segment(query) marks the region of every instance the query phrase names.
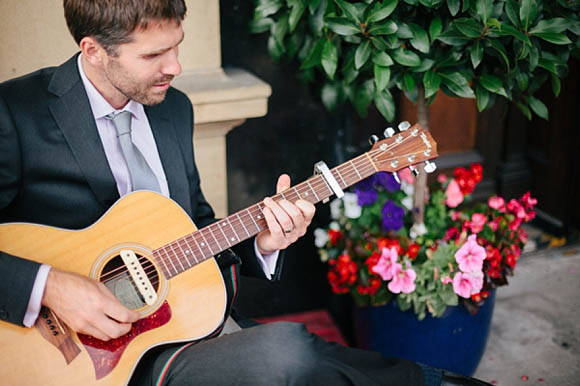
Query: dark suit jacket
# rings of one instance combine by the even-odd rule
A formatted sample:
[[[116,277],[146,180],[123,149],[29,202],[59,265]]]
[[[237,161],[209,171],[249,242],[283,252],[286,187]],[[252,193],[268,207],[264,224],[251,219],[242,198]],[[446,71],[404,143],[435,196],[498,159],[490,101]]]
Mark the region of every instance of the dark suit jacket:
[[[106,159],[87,96],[79,74],[76,55],[60,66],[43,69],[20,78],[0,83],[0,223],[13,222],[28,222],[70,229],[84,228],[98,220],[119,197],[115,181]],[[214,213],[201,192],[199,177],[195,164],[192,142],[193,128],[193,109],[187,97],[176,89],[170,88],[163,103],[145,108],[155,139],[168,182],[170,195],[191,217],[198,229],[214,221]],[[0,252],[0,319],[18,324],[22,322],[39,264]],[[242,273],[265,277],[253,253],[253,241],[249,240],[234,249],[243,258]],[[233,272],[227,267],[236,260],[221,261],[222,273],[227,276]],[[226,284],[233,282],[226,277]]]

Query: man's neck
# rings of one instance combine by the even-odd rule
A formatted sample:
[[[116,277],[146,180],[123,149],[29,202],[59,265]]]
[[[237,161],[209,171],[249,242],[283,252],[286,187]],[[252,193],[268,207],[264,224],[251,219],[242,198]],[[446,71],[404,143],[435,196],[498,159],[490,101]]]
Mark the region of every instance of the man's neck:
[[[95,88],[111,106],[117,110],[122,109],[130,100],[120,93],[112,86],[106,77],[103,70],[95,67],[90,64],[82,54],[81,57],[81,61],[83,70],[87,78]]]

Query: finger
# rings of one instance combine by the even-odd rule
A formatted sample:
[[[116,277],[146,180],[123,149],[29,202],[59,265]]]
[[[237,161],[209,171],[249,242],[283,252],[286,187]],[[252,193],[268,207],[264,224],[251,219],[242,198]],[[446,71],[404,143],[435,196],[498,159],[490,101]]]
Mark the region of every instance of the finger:
[[[93,322],[95,327],[99,330],[109,339],[114,339],[119,337],[125,334],[130,331],[132,324],[128,323],[120,323],[108,317],[104,314],[100,314],[99,316],[95,318]]]
[[[111,297],[107,296],[103,301],[103,311],[109,318],[113,319],[118,322],[123,323],[131,323],[136,321],[140,319],[140,315],[137,311],[130,310],[124,306],[111,294]],[[110,293],[105,287],[103,291]]]
[[[267,207],[265,207],[262,211],[268,227],[268,231],[269,231],[271,236],[275,238],[283,238],[283,231],[276,219],[271,209]]]
[[[309,225],[311,221],[314,216],[316,209],[316,208],[313,204],[308,201],[304,200],[299,200],[295,202],[295,204],[302,212],[304,219]]]
[[[292,230],[294,227],[294,223],[289,215],[280,205],[270,198],[265,198],[264,203],[272,212],[276,220],[280,226],[284,231],[288,230]],[[284,200],[280,201],[283,202]]]
[[[291,180],[289,176],[287,174],[283,174],[279,176],[277,183],[276,192],[279,193],[289,188],[291,184]]]

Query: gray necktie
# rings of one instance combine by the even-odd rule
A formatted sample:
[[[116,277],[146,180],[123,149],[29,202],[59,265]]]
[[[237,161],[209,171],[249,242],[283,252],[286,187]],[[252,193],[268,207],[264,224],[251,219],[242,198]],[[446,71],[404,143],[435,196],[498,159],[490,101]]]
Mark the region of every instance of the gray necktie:
[[[149,190],[157,192],[161,192],[157,178],[154,173],[137,147],[133,144],[131,136],[131,120],[132,116],[129,111],[123,111],[115,115],[111,114],[106,117],[111,119],[117,131],[117,134],[124,157],[127,163],[131,179],[133,191],[140,190]]]

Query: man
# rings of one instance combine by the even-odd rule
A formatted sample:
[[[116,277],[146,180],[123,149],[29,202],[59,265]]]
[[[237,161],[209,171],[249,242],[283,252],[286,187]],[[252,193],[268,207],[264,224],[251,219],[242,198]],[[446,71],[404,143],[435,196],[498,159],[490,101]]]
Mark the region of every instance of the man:
[[[193,113],[189,99],[169,85],[181,71],[177,49],[183,38],[182,21],[187,11],[183,0],[63,0],[68,28],[79,46],[81,52],[59,67],[44,69],[0,85],[0,222],[29,222],[71,229],[85,228],[99,219],[117,199],[134,190],[154,190],[175,200],[200,228],[215,221],[213,212],[201,193],[192,147]],[[297,384],[423,385],[424,374],[434,376],[433,384],[480,384],[448,377],[441,383],[441,372],[405,361],[384,358],[378,354],[331,345],[307,333],[301,325],[275,324],[255,327],[193,344],[166,346],[157,349],[142,360],[132,379],[133,384],[200,385],[246,384],[250,385]],[[78,275],[0,252],[0,319],[28,327],[34,326],[42,304],[51,309],[73,330],[105,341],[125,335],[139,318],[139,314],[122,305],[103,284]],[[304,234],[314,214],[314,207],[306,201],[288,202],[265,199],[263,212],[268,229],[234,249],[243,259],[242,273],[272,279],[279,277],[282,258],[279,252]],[[224,276],[235,274],[230,267],[239,265],[237,257],[218,258]],[[276,189],[280,191],[290,186],[289,176],[282,175]],[[128,132],[131,140],[128,145],[123,139]]]

